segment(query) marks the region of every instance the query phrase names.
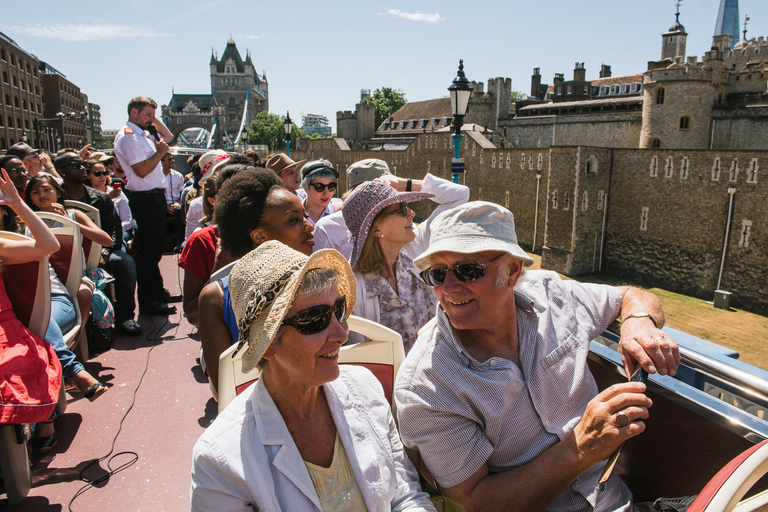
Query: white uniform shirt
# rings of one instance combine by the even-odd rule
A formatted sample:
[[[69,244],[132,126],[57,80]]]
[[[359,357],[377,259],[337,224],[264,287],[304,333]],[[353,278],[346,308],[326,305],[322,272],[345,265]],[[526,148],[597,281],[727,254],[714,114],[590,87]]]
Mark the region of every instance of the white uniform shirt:
[[[181,196],[184,189],[185,180],[183,175],[177,171],[171,169],[169,174],[166,177],[165,195],[167,204],[180,203]]]
[[[135,124],[128,121],[125,126],[117,132],[114,142],[115,153],[127,178],[126,188],[130,191],[148,191],[159,188],[165,188],[166,182],[165,176],[162,171],[162,166],[160,162],[155,167],[146,177],[142,178],[135,174],[132,167],[133,165],[151,158],[157,152],[153,136]]]

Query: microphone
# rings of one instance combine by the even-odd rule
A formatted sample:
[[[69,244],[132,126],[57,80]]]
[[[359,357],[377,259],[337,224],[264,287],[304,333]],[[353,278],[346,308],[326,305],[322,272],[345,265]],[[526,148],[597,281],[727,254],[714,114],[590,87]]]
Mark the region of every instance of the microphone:
[[[154,125],[150,124],[147,128],[147,130],[155,139],[158,143],[160,141],[160,137],[158,134],[157,128]]]

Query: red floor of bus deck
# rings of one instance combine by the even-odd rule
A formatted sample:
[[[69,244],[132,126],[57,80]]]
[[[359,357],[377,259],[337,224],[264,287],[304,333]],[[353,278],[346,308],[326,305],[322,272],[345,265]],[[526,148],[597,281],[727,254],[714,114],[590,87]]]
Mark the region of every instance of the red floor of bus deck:
[[[33,489],[21,504],[10,507],[4,496],[0,501],[0,510],[36,512],[67,511],[70,500],[86,483],[80,480],[80,472],[87,464],[108,454],[116,437],[113,453],[134,452],[139,456],[136,462],[78,497],[72,504],[72,511],[149,511],[153,512],[189,510],[189,490],[192,449],[197,439],[215,416],[217,408],[199,364],[200,346],[195,329],[185,319],[179,302],[177,314],[167,317],[141,315],[138,319],[145,333],[140,337],[123,336],[117,330],[113,349],[89,358],[85,368],[109,386],[110,390],[92,404],[75,391],[67,393],[68,405],[65,413],[55,421],[58,443],[52,452],[42,457],[34,455],[32,471]],[[166,286],[171,292],[179,292],[184,271],[178,273],[175,256],[165,254],[161,263]],[[83,476],[91,480],[103,477],[109,470],[107,458],[88,469]],[[110,464],[114,469],[135,457],[125,453],[114,458]],[[135,398],[135,404],[125,418],[119,434],[120,423]]]

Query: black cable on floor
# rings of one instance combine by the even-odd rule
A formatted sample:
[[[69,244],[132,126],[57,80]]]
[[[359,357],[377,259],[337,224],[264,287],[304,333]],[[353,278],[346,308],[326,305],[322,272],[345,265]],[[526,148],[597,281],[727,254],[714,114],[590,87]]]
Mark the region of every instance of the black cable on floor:
[[[148,352],[144,369],[137,385],[133,393],[132,402],[121,419],[117,433],[113,439],[110,451],[102,457],[93,461],[83,468],[79,475],[79,479],[87,483],[75,493],[68,504],[68,508],[69,512],[73,512],[72,505],[75,499],[97,485],[108,480],[115,474],[126,469],[137,462],[139,458],[138,454],[132,451],[123,451],[110,456],[114,450],[116,441],[120,434],[122,429],[123,423],[134,406],[137,393],[141,386],[144,378],[147,372],[151,353],[162,338],[158,336],[152,337],[153,333],[161,331],[168,323],[168,319],[166,316],[162,325],[158,328],[150,316],[153,327],[146,339],[155,342]],[[88,480],[83,475],[90,467],[103,461],[108,458],[107,466],[109,471],[104,475],[94,480]],[[117,457],[123,455],[133,455],[130,460],[113,469],[111,465],[113,460]],[[176,339],[175,334],[172,339]]]

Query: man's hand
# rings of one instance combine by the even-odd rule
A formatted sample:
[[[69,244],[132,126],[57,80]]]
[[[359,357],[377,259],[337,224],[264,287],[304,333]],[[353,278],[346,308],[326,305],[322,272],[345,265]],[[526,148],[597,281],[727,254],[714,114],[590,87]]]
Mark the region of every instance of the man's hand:
[[[166,209],[168,215],[173,215],[174,213],[174,205],[171,204],[167,204]]]
[[[659,299],[653,294],[639,288],[631,287],[619,287],[622,294],[622,304],[620,320],[622,320],[619,349],[627,374],[634,375],[636,362],[650,374],[657,372],[662,375],[674,376],[680,363],[680,358],[678,346],[667,334],[659,329],[666,323],[664,313]],[[630,317],[634,313],[646,313],[652,315],[655,322],[647,317]]]
[[[652,401],[643,394],[646,389],[645,384],[640,382],[628,382],[614,385],[599,394],[588,404],[585,412],[573,432],[575,445],[580,460],[589,461],[589,466],[605,459],[615,452],[621,444],[629,438],[639,434],[645,430],[645,425],[642,419],[648,418],[648,410],[652,405]],[[622,427],[615,417],[621,412],[629,417],[629,423]]]
[[[159,154],[161,158],[170,151],[170,147],[169,146],[166,142],[161,139],[161,140],[156,142],[156,150],[158,154]]]
[[[655,327],[652,321],[647,318],[630,318],[621,324],[621,336],[619,348],[623,363],[628,375],[633,375],[636,369],[635,364],[639,363],[642,368],[651,373],[674,376],[680,363],[679,349],[676,343],[663,331]]]
[[[87,160],[93,152],[92,150],[92,146],[90,144],[86,144],[79,152],[79,155],[82,160]]]

